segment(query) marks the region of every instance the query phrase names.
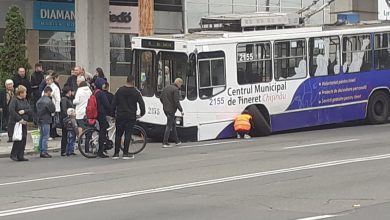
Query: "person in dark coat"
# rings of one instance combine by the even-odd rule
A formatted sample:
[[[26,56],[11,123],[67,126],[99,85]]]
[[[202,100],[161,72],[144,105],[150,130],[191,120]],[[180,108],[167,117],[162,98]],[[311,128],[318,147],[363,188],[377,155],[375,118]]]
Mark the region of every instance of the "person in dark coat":
[[[183,80],[179,78],[177,78],[174,83],[174,84],[168,86],[164,88],[161,94],[160,99],[163,105],[163,109],[165,114],[167,118],[167,122],[166,129],[164,134],[163,147],[166,148],[170,147],[169,143],[168,143],[171,130],[173,133],[173,137],[176,144],[177,145],[181,144],[181,143],[178,137],[176,127],[176,119],[175,114],[178,109],[181,112],[182,116],[184,115],[183,110],[180,104],[180,92],[179,90],[183,84]]]
[[[97,78],[95,83],[96,87],[96,89],[94,93],[96,97],[97,104],[98,116],[97,121],[98,119],[100,129],[99,132],[99,145],[98,156],[102,158],[107,158],[108,156],[104,154],[105,146],[106,141],[107,143],[107,130],[109,125],[107,120],[107,116],[111,114],[111,106],[105,93],[102,89],[103,86],[106,81],[105,80],[101,78]]]
[[[105,82],[105,83],[102,88],[102,89],[105,93],[107,97],[110,104],[111,105],[112,105],[114,98],[114,93],[113,95],[110,91],[110,86],[108,82]]]
[[[66,86],[64,86],[63,91],[63,96],[61,99],[61,104],[60,102],[61,108],[60,119],[62,123],[62,130],[61,149],[61,156],[66,156],[66,147],[68,143],[67,142],[67,135],[68,129],[64,121],[65,118],[68,117],[67,111],[71,108],[74,108],[74,106],[72,102],[72,94],[73,92],[70,87]]]
[[[77,77],[81,75],[82,73],[82,68],[80,66],[76,66],[73,71],[72,70],[71,76],[69,76],[64,86],[66,86],[70,87],[73,92],[76,92],[78,87],[77,82]]]
[[[18,73],[13,77],[14,87],[15,89],[19,87],[19,85],[23,85],[27,90],[27,97],[25,98],[29,99],[29,94],[30,96],[31,92],[30,82],[26,74],[25,68],[21,67],[18,69]]]
[[[26,98],[27,96],[27,88],[21,85],[16,88],[16,95],[12,99],[10,103],[9,108],[10,115],[9,124],[13,125],[13,128],[17,122],[22,124],[22,141],[16,141],[14,140],[11,152],[10,158],[15,161],[29,161],[24,156],[25,146],[26,148],[27,132],[27,122],[32,116],[32,112],[31,107],[29,103]]]
[[[143,100],[142,96],[140,92],[135,86],[135,80],[134,76],[128,76],[126,85],[118,89],[114,97],[114,101],[112,105],[112,112],[114,112],[116,119],[115,151],[112,159],[118,159],[122,137],[124,135],[124,140],[123,159],[129,159],[134,158],[134,155],[129,154],[129,149],[133,128],[136,123],[137,113],[137,103],[140,109],[140,116],[142,117],[145,113],[145,104]]]
[[[44,74],[45,75],[42,68],[42,64],[39,63],[35,64],[35,70],[31,75],[31,83],[30,81],[31,89],[32,100],[35,104],[37,101],[41,96],[43,90],[43,88],[41,92],[39,92],[39,87],[41,83],[44,79],[45,78]]]
[[[50,156],[47,151],[48,149],[48,145],[47,143],[49,138],[50,132],[50,124],[54,123],[53,122],[53,118],[52,115],[56,112],[56,108],[53,102],[51,97],[53,90],[50,86],[48,86],[44,89],[44,93],[42,97],[36,103],[38,115],[38,122],[40,133],[39,147],[40,151],[40,157],[43,158],[51,158],[51,154]]]
[[[5,81],[5,88],[0,91],[0,102],[2,117],[2,126],[1,128],[6,131],[11,131],[9,130],[8,129],[9,113],[8,109],[10,102],[12,99],[14,95],[13,81],[10,79],[9,79]],[[9,135],[7,136],[9,137],[8,142],[12,142],[12,132],[8,132]],[[13,127],[12,130],[13,132]]]
[[[40,91],[39,87],[41,83],[44,79],[44,73],[42,68],[42,64],[38,63],[36,64],[35,65],[35,73],[34,71],[31,75],[30,83],[31,89],[31,100],[33,108],[33,112],[34,122],[37,123],[37,116],[36,118],[37,112],[36,107],[36,103],[39,99],[41,96],[42,92],[44,88]]]

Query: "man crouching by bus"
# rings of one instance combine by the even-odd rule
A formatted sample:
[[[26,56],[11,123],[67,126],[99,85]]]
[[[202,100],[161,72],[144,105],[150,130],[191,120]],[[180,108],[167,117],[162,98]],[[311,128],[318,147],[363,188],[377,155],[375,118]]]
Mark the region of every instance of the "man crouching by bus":
[[[247,110],[244,110],[241,115],[237,116],[234,121],[234,129],[237,134],[237,138],[243,138],[247,139],[251,138],[249,135],[252,125],[251,126],[252,117]]]

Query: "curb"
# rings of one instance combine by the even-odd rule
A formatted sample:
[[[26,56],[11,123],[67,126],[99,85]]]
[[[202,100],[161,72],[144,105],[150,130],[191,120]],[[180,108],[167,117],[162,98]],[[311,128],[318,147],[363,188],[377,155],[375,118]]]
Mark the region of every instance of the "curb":
[[[55,153],[60,151],[62,149],[59,147],[55,147],[57,148],[52,148],[48,149],[48,152]],[[25,153],[25,155],[38,155],[40,154],[32,150],[26,150]],[[10,155],[10,153],[0,153],[0,158],[8,158]]]

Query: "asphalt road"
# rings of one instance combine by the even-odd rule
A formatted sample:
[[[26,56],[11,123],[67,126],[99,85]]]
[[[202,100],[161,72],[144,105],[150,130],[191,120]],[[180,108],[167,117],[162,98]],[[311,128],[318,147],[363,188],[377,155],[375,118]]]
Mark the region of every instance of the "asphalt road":
[[[0,219],[92,219],[97,220],[116,219],[232,219],[301,220],[332,219],[339,220],[390,220],[390,124],[375,126],[364,125],[356,126],[348,126],[278,134],[263,138],[255,138],[247,140],[227,140],[185,144],[179,148],[162,149],[160,144],[149,144],[144,152],[132,160],[86,159],[81,156],[66,158],[57,156],[51,159],[40,159],[36,157],[30,157],[30,163],[15,163],[6,158],[0,160]]]

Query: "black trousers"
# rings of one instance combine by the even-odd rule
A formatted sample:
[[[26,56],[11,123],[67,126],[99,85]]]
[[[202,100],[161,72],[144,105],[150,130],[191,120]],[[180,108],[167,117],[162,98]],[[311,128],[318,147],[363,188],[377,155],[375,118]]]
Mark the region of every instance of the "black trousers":
[[[8,135],[9,140],[12,140],[13,133],[14,131],[15,123],[8,123],[7,129]]]
[[[118,118],[116,121],[116,127],[115,146],[115,154],[119,154],[120,150],[120,147],[123,134],[125,135],[124,144],[124,149],[123,153],[126,154],[128,154],[131,140],[131,136],[133,131],[133,128],[136,122],[136,120],[126,119],[122,119]]]
[[[98,154],[103,154],[103,153],[105,149],[105,145],[107,141],[107,130],[109,126],[108,122],[107,121],[106,117],[102,117],[98,118],[98,119],[100,131],[99,129],[99,145]]]
[[[23,159],[24,157],[24,153],[26,145],[27,133],[27,127],[28,126],[24,125],[22,127],[22,140],[20,141],[14,141],[13,144],[11,152],[11,157],[15,157],[19,160]]]
[[[178,136],[176,126],[176,120],[175,113],[164,112],[167,118],[167,122],[165,131],[164,135],[163,144],[168,144],[169,138],[172,130],[172,132],[174,141],[176,142],[174,143],[178,143],[180,142]]]
[[[67,139],[67,132],[68,132],[65,126],[63,124],[62,127],[62,131],[61,146],[61,154],[65,154],[66,152],[66,147],[68,142]]]

